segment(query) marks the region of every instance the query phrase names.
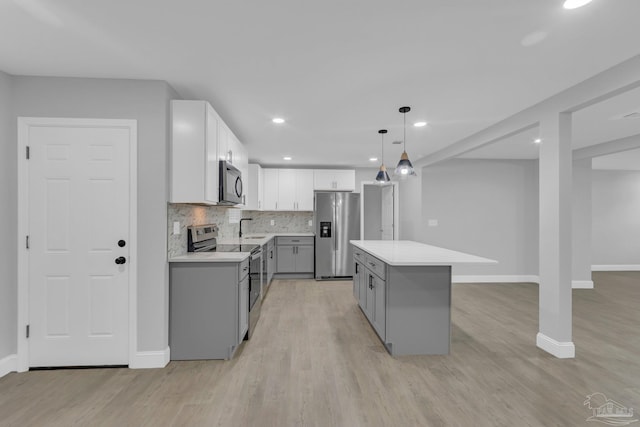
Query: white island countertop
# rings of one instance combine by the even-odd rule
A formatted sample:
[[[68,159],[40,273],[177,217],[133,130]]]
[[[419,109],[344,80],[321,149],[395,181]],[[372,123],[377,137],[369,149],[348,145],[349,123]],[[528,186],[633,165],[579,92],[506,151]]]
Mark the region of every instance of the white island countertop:
[[[440,266],[473,263],[497,263],[497,261],[465,253],[425,244],[413,241],[399,240],[401,241],[377,240],[351,240],[350,243],[355,246],[374,256],[389,265],[394,266]]]

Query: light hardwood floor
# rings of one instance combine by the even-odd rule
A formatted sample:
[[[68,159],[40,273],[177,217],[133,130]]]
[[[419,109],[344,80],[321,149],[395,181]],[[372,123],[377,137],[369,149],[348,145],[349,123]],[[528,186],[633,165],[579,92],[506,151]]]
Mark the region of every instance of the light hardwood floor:
[[[598,392],[640,413],[640,273],[594,273],[595,290],[574,290],[574,336],[577,358],[561,361],[535,347],[538,317],[536,284],[469,284],[453,285],[452,350],[449,356],[417,356],[392,358],[388,355],[353,299],[350,282],[275,281],[264,302],[261,320],[251,341],[244,344],[232,361],[171,362],[165,369],[142,370],[110,369],[36,371],[20,374],[12,373],[0,379],[0,426],[65,425],[150,426],[167,425],[240,426],[564,426],[594,425],[585,421],[592,413],[582,404],[588,394]]]

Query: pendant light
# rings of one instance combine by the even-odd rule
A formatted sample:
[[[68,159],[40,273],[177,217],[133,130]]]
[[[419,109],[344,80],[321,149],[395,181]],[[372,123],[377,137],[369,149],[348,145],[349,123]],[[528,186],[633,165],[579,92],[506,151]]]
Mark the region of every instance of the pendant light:
[[[386,128],[378,131],[381,136],[381,165],[376,177],[376,182],[382,184],[389,183],[391,180],[386,170],[384,163],[384,146],[383,144],[384,140],[384,136],[387,132]]]
[[[403,113],[403,152],[400,160],[393,174],[400,179],[405,179],[409,176],[417,176],[417,175],[408,157],[406,150],[406,113],[410,111],[410,107],[407,106],[399,108],[399,112]]]

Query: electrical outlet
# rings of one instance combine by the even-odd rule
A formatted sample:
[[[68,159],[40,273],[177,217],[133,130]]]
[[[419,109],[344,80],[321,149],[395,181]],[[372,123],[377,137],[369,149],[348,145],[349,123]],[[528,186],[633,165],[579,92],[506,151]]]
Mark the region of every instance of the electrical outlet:
[[[181,231],[180,222],[178,221],[174,221],[173,224],[173,234],[175,235],[179,235]]]
[[[271,226],[275,226],[275,220],[271,220],[270,223]]]

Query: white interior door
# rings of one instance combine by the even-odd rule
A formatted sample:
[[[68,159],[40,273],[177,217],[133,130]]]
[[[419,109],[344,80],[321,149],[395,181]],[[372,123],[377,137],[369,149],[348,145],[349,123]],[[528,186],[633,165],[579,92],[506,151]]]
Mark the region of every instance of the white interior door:
[[[394,186],[390,185],[381,187],[381,240],[394,240]]]
[[[30,333],[28,341],[29,367],[129,364],[129,318],[130,166],[130,129],[125,127],[69,125],[29,126],[27,141],[30,153],[28,164],[28,232],[29,236],[28,263],[28,318]],[[116,264],[118,258],[125,263]]]

